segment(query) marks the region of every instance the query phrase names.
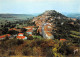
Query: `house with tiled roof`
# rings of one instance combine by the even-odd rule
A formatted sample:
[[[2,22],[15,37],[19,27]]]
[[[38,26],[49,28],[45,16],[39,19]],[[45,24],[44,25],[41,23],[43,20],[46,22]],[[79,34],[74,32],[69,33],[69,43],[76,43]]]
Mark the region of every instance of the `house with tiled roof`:
[[[67,40],[65,39],[61,39],[59,40],[65,42]]]
[[[33,31],[29,30],[25,32],[28,34],[32,34],[32,32]]]
[[[49,39],[54,38],[51,32],[52,32],[53,28],[53,23],[51,23],[51,19],[52,21],[54,17],[52,17],[49,15],[46,14],[48,13],[44,13],[43,15],[36,17],[33,19],[33,23],[34,21],[37,27],[38,25],[37,33],[41,34],[44,38],[48,38]],[[54,26],[55,28],[55,25]]]
[[[23,36],[23,33],[19,33],[18,36]]]
[[[6,39],[4,38],[9,37],[10,39],[11,35],[9,34],[4,35],[0,36],[0,40],[2,39]]]
[[[44,31],[47,32],[52,32],[52,26],[48,24],[44,26]]]
[[[9,31],[14,30],[20,32],[21,32],[21,29],[12,28],[10,29],[9,30]]]
[[[14,31],[22,32],[21,29],[17,29]]]
[[[35,30],[34,27],[35,26],[29,26],[25,27],[22,27],[28,30],[26,32],[28,35],[32,35],[33,30]]]
[[[74,18],[71,20],[75,21],[78,20]]]
[[[25,36],[18,36],[15,38],[19,39],[23,39],[24,40],[28,38]]]
[[[9,29],[9,31],[12,30],[16,30],[16,28],[13,28]]]
[[[25,37],[23,33],[19,33],[17,37],[15,38],[20,39],[24,39],[22,40],[27,39],[26,35]]]

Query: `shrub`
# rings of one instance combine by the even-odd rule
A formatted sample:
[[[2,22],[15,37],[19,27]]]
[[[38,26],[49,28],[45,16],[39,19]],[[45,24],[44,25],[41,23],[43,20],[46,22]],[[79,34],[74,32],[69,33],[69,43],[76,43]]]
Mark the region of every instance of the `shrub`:
[[[41,56],[42,55],[42,51],[41,47],[33,47],[33,56]]]
[[[28,47],[26,47],[22,49],[22,54],[28,56],[32,55],[32,48]]]
[[[58,51],[60,53],[66,55],[72,54],[72,50],[70,49],[69,45],[66,45],[69,43],[64,42],[64,44],[63,42],[61,46],[60,44],[60,47]]]
[[[9,47],[11,47],[16,46],[22,44],[23,44],[23,40],[15,39],[10,39],[12,40],[8,40],[4,43]]]

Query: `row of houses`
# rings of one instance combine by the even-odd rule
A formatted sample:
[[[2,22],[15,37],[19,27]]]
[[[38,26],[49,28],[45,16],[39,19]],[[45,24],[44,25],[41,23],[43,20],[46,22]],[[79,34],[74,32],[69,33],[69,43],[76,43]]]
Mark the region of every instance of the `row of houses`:
[[[26,33],[31,36],[33,31],[34,29],[35,31],[34,26],[28,26],[26,27],[22,27],[25,28],[27,30]]]
[[[34,29],[34,26],[25,26],[27,27],[22,27],[27,30],[26,33],[27,34],[30,36],[32,36],[32,33]],[[23,39],[23,40],[27,39],[27,37],[23,35],[25,34],[23,33],[19,33],[16,38],[19,39]]]
[[[9,29],[9,31],[14,30],[19,32],[23,32],[20,30],[22,29],[13,28]]]
[[[24,36],[24,33],[20,33],[17,35],[17,37],[16,37],[17,39],[23,39],[23,40],[27,39],[27,37],[26,36]],[[10,34],[2,35],[2,36],[0,36],[0,40],[2,40],[5,39],[6,37],[11,38],[11,35]],[[68,41],[66,39],[60,39],[60,41],[63,41],[63,42]],[[47,35],[46,35],[47,37],[52,35],[51,34],[47,32]],[[47,36],[47,35],[49,35]]]
[[[45,15],[41,15],[41,16],[36,17],[33,19],[33,23],[34,21],[37,27],[38,27],[37,32],[37,33],[41,34],[44,38],[50,39],[54,39],[54,37],[52,33],[53,28],[54,30],[58,30],[54,27],[56,27],[55,24],[51,23],[52,20],[52,22],[55,21],[55,18],[50,16]],[[60,39],[60,41],[65,41],[67,39]]]
[[[14,30],[19,32],[19,33],[14,35],[8,34],[2,35],[0,36],[0,40],[7,38],[5,37],[12,38],[16,37],[18,39],[24,39],[22,40],[27,39],[27,38],[28,37],[24,36],[24,32],[23,34],[21,30],[22,29],[12,28],[8,30],[10,31]],[[30,36],[32,36],[32,33],[34,29],[34,26],[25,26],[27,27],[22,27],[27,30],[26,33],[27,34]]]
[[[54,39],[54,37],[51,32],[52,32],[52,25],[49,23],[45,23],[43,26],[43,37],[49,39]]]
[[[38,25],[37,33],[41,34],[44,38],[48,38],[49,39],[54,38],[51,32],[52,32],[52,23],[51,23],[47,20],[50,19],[50,21],[54,19],[51,18],[51,16],[47,16],[44,15],[36,17],[33,19],[33,23],[34,21],[37,27]]]
[[[27,39],[26,35],[25,37],[23,33],[19,33],[16,37],[18,39],[24,39],[22,40]],[[2,40],[6,38],[7,36],[9,39],[12,38],[12,35],[8,34],[6,34],[1,36],[0,35],[0,40]]]

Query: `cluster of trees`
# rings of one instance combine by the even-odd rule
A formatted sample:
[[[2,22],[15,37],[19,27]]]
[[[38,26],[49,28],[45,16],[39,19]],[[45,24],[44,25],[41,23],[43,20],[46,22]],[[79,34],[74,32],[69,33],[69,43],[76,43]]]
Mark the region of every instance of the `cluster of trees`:
[[[65,19],[61,20],[57,19],[55,20],[56,24],[55,22],[57,29],[55,34],[53,33],[56,39],[57,38],[64,38],[69,39],[70,37],[70,31],[79,31],[79,29],[80,25],[77,24],[80,24],[76,21],[68,20],[63,20]],[[74,22],[74,24],[70,24],[70,22]],[[64,24],[61,24],[62,23]],[[53,31],[54,33],[54,30]]]
[[[73,49],[72,49],[69,47],[73,45],[69,42],[63,42],[65,43],[58,41],[60,40],[53,40],[49,39],[51,40],[47,39],[42,39],[28,40],[23,40],[25,41],[17,39],[13,38],[15,39],[8,40],[0,41],[0,55],[9,56],[15,55],[16,57],[16,55],[21,56],[21,55],[24,56],[50,56],[51,57],[56,56],[54,57],[59,56],[60,57],[61,56],[65,56],[71,54],[73,54]]]
[[[30,20],[21,20],[12,22],[8,22],[5,24],[1,23],[0,27],[1,25],[0,30],[1,31],[0,34],[1,35],[9,33],[9,31],[7,31],[11,28],[21,28],[25,25],[26,23],[26,26],[30,26],[34,25],[34,23],[30,21],[33,19],[28,19]],[[21,25],[20,27],[18,26]],[[5,20],[5,22],[6,22],[6,21]],[[24,29],[22,29],[22,30],[23,30]],[[21,26],[22,26],[22,27],[21,27]]]

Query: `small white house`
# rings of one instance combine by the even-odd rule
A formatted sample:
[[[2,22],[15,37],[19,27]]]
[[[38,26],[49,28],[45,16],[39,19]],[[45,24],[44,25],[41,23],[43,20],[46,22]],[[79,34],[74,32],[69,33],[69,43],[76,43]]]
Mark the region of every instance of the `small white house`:
[[[18,36],[23,36],[23,33],[19,33]]]

